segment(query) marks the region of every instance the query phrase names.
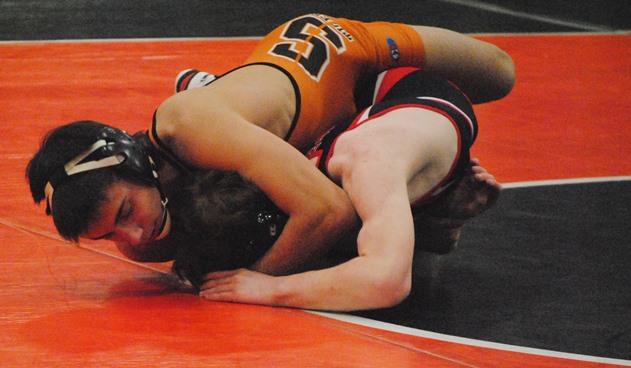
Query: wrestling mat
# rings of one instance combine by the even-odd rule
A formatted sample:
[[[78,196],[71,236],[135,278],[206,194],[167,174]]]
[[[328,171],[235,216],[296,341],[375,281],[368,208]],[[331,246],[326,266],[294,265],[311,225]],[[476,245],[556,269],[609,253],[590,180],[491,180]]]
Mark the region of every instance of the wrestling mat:
[[[610,34],[480,35],[509,52],[516,62],[518,79],[514,92],[502,101],[476,107],[481,129],[474,154],[507,188],[498,206],[468,224],[458,251],[446,256],[417,255],[413,294],[402,305],[390,309],[345,315],[205,301],[182,290],[166,264],[137,264],[122,258],[112,246],[98,243],[75,246],[60,240],[43,209],[32,204],[24,176],[25,166],[46,131],[68,121],[92,119],[134,131],[148,127],[154,109],[172,93],[174,77],[180,69],[195,68],[221,73],[244,60],[257,41],[253,38],[97,41],[4,42],[0,44],[0,109],[2,113],[0,159],[4,180],[0,190],[0,252],[0,365],[7,367],[149,366],[224,367],[595,367],[631,366],[631,107],[631,36]]]

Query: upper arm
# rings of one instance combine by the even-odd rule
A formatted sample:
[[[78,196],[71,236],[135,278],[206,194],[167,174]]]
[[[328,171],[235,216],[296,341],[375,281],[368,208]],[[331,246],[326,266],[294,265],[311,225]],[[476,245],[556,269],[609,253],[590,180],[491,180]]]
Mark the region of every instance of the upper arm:
[[[259,187],[282,209],[289,213],[299,205],[322,203],[321,197],[328,195],[327,190],[334,185],[310,164],[304,155],[277,136],[245,120],[240,116],[229,111],[205,111],[201,108],[190,108],[187,112],[168,117],[165,132],[158,132],[182,160],[191,166],[204,169],[215,169],[238,172],[245,178],[252,181]],[[158,119],[164,117],[159,114]]]
[[[346,149],[352,152],[348,157],[341,156],[343,161],[338,161],[337,171],[342,175],[343,188],[348,194],[362,222],[362,226],[357,239],[358,253],[360,257],[373,260],[371,269],[375,274],[382,272],[384,280],[389,279],[396,284],[408,282],[410,277],[414,245],[414,229],[407,187],[407,176],[404,164],[388,159],[388,154],[382,154],[389,148],[382,145],[380,150],[374,142],[370,144],[356,144],[354,149]],[[341,144],[336,155],[342,152]]]
[[[230,101],[222,101],[219,96],[206,96],[204,91],[199,90],[177,94],[166,100],[159,108],[156,115],[156,127],[158,135],[180,159],[189,166],[204,169],[235,170],[241,172],[250,162],[254,148],[249,142],[256,143],[257,138],[268,139],[257,127],[249,123],[229,108],[216,107],[226,105]]]
[[[513,62],[510,56],[498,47],[494,45],[460,33],[440,28],[421,26],[414,26],[415,30],[419,33],[423,40],[426,58],[425,69],[439,74],[457,84],[469,97],[475,103],[486,102],[504,97],[511,91],[515,81],[515,71]]]

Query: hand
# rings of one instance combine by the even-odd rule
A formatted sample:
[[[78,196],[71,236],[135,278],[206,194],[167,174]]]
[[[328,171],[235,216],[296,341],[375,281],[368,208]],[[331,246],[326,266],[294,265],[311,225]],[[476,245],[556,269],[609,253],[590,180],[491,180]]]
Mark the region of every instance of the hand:
[[[448,195],[429,207],[433,207],[431,211],[432,215],[454,219],[468,219],[476,216],[495,205],[502,191],[502,187],[488,171],[480,165],[479,159],[475,158],[471,160],[469,171],[456,185],[456,188]]]
[[[451,215],[456,218],[471,218],[494,206],[497,202],[501,193],[502,187],[496,180],[494,176],[481,166],[479,159],[475,158],[471,162],[471,166],[468,175],[461,180],[456,189],[451,209]]]
[[[214,272],[207,274],[204,278],[204,282],[201,287],[199,295],[208,300],[254,304],[273,305],[273,281],[275,277],[267,275],[246,269],[237,269],[239,270]]]
[[[480,165],[480,161],[476,158],[471,161],[469,170],[448,195],[429,205],[427,209],[415,215],[415,225],[416,245],[417,249],[444,255],[454,250],[457,246],[461,234],[461,230],[467,219],[474,217],[496,204],[502,190],[501,186],[490,173]]]

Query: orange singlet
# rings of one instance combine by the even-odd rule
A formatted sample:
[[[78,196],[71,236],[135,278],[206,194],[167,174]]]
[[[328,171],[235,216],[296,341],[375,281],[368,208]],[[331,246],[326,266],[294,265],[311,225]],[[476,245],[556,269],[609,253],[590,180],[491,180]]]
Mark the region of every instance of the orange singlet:
[[[296,96],[296,110],[291,129],[285,139],[294,146],[303,151],[307,149],[323,134],[338,122],[354,117],[359,109],[369,105],[370,101],[364,101],[360,96],[372,89],[376,77],[380,72],[397,67],[406,66],[424,67],[424,49],[422,39],[411,26],[396,23],[378,22],[367,23],[317,14],[309,14],[294,19],[280,26],[264,37],[247,60],[245,64],[266,63],[283,70],[294,83]]]

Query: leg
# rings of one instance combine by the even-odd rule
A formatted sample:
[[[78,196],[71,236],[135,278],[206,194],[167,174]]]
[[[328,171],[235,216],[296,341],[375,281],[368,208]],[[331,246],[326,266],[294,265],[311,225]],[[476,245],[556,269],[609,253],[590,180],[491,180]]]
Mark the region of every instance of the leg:
[[[473,103],[481,103],[499,99],[507,95],[513,87],[515,80],[515,70],[513,61],[507,53],[494,45],[468,36],[463,34],[440,28],[417,26],[412,26],[424,41],[426,60],[424,70],[436,73],[458,85],[470,98]]]

